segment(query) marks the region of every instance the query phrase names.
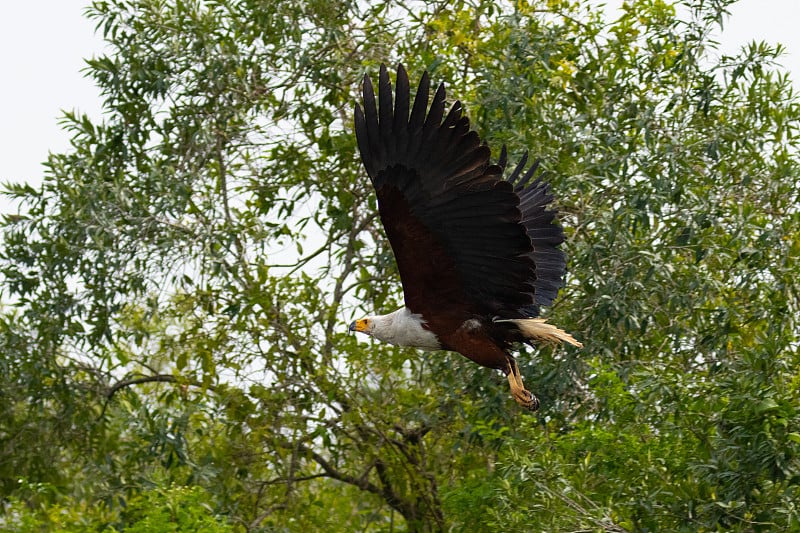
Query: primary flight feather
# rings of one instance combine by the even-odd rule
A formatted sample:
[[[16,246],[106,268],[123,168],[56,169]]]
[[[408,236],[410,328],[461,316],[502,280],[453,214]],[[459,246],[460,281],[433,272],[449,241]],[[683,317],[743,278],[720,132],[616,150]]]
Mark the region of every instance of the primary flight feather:
[[[563,230],[554,223],[555,211],[547,208],[553,199],[548,186],[536,173],[537,163],[525,171],[526,155],[507,178],[503,178],[507,160],[505,146],[497,164],[490,164],[490,149],[481,142],[457,100],[445,116],[445,87],[440,84],[429,106],[430,79],[424,72],[412,104],[408,76],[401,64],[398,68],[394,96],[386,67],[381,65],[377,101],[371,80],[365,75],[363,83],[363,109],[356,103],[355,130],[361,157],[376,192],[381,219],[396,259],[403,287],[405,306],[393,313],[356,320],[349,327],[386,342],[425,349],[456,351],[484,367],[502,370],[507,376],[514,399],[529,410],[538,410],[539,400],[525,389],[512,351],[514,343],[563,342],[581,346],[572,336],[538,318],[540,306],[551,304],[562,286],[566,262],[558,245],[564,241]]]

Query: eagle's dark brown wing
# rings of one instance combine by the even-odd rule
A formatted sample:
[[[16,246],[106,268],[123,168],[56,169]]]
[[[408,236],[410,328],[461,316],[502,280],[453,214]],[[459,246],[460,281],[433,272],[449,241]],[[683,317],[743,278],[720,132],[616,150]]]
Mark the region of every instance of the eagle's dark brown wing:
[[[558,247],[564,240],[563,230],[554,223],[556,211],[547,207],[554,200],[548,183],[543,180],[541,174],[534,179],[539,162],[535,162],[524,174],[523,171],[528,158],[526,152],[507,180],[514,185],[514,189],[520,199],[520,208],[522,215],[522,220],[533,249],[529,256],[535,264],[534,305],[524,308],[524,314],[534,317],[539,315],[539,306],[548,306],[552,303],[563,283],[563,277],[566,271],[566,260],[564,254]],[[503,146],[500,162],[500,167],[505,167],[506,152]]]
[[[516,318],[532,315],[538,305],[550,303],[555,296],[564,270],[564,257],[555,247],[563,238],[560,228],[552,223],[554,213],[545,208],[552,198],[540,179],[529,185],[533,172],[523,173],[524,160],[506,181],[502,177],[505,155],[498,166],[489,164],[490,150],[470,128],[469,120],[463,116],[460,103],[456,101],[445,117],[445,88],[440,84],[428,109],[430,83],[426,72],[423,76],[411,107],[408,77],[402,66],[398,67],[394,103],[387,69],[383,65],[380,70],[378,102],[369,78],[365,76],[363,86],[364,110],[356,105],[355,128],[362,159],[377,193],[381,218],[398,264],[407,308],[433,322],[438,313]]]

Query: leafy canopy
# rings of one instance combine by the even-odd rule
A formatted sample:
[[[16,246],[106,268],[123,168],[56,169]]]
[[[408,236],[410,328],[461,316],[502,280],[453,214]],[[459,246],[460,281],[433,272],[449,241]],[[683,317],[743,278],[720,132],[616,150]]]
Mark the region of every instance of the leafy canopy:
[[[721,56],[714,41],[731,0],[630,0],[610,20],[589,0],[429,3],[104,0],[86,10],[107,42],[106,54],[87,60],[87,71],[103,94],[105,114],[99,123],[72,111],[62,119],[72,135],[72,149],[48,158],[44,185],[5,184],[21,209],[4,217],[0,266],[6,303],[0,321],[0,482],[3,529],[261,530],[746,531],[800,528],[800,382],[797,377],[800,261],[797,100],[789,77],[778,68],[781,46],[753,42],[733,57]],[[544,406],[534,418],[511,405],[503,378],[449,353],[430,354],[359,342],[344,331],[353,315],[393,310],[401,300],[398,278],[355,147],[351,116],[360,78],[381,63],[404,62],[414,79],[425,69],[466,105],[477,131],[494,147],[541,157],[560,202],[570,264],[567,285],[549,315],[587,345],[582,351],[542,349],[519,355],[523,372]]]

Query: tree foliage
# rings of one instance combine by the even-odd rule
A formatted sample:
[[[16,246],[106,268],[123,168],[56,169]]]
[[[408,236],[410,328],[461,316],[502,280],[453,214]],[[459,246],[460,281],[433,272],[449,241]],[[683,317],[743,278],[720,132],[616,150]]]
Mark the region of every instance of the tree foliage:
[[[752,531],[800,529],[800,382],[796,376],[800,277],[798,103],[788,77],[777,66],[781,47],[753,42],[734,57],[721,56],[713,38],[724,20],[730,0],[632,0],[610,21],[589,0],[518,2],[479,0],[450,3],[104,0],[86,10],[107,42],[107,53],[86,63],[105,100],[103,121],[67,112],[63,124],[72,134],[72,149],[50,157],[42,187],[7,183],[4,191],[20,203],[19,213],[5,215],[0,265],[7,304],[0,319],[0,488],[6,507],[0,525],[10,530],[51,528],[271,531],[477,531]],[[449,353],[430,354],[358,341],[344,330],[354,314],[391,311],[402,302],[395,265],[376,215],[375,199],[356,154],[351,116],[362,74],[374,75],[380,63],[403,62],[414,78],[426,69],[465,104],[477,130],[493,146],[540,156],[560,201],[570,267],[566,286],[550,315],[587,345],[582,351],[544,348],[519,356],[524,375],[544,406],[536,417],[513,406],[503,377]]]

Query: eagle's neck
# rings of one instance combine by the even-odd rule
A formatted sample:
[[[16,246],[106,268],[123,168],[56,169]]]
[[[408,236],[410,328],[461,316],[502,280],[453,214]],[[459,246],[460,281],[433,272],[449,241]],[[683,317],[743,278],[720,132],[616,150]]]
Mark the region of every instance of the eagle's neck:
[[[439,350],[441,346],[436,336],[429,330],[423,327],[424,321],[421,315],[412,313],[408,308],[404,307],[395,312],[370,318],[374,325],[371,333],[377,339],[389,343],[402,346],[409,346],[429,350]]]

